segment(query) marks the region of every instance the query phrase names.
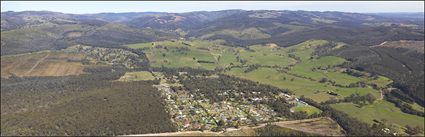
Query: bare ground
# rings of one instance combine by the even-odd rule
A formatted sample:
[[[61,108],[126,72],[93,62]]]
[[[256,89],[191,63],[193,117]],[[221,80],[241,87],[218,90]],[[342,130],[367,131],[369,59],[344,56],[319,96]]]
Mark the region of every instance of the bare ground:
[[[20,77],[29,76],[61,76],[74,75],[78,75],[83,73],[84,66],[79,62],[69,62],[66,60],[70,59],[77,60],[83,58],[84,56],[77,54],[71,54],[59,52],[42,52],[40,53],[24,54],[20,55],[12,56],[1,57],[1,77],[6,78],[11,77],[9,76],[15,75]]]
[[[306,119],[302,120],[286,121],[275,122],[270,124],[274,125],[295,130],[309,133],[313,133],[328,136],[343,136],[342,129],[336,122],[331,119],[327,117],[319,117],[321,118]],[[147,134],[143,134],[123,135],[126,136],[255,136],[255,131],[252,129],[263,127],[268,124],[260,124],[259,126],[253,127],[244,126],[238,129],[232,128],[225,129],[227,130],[223,132],[219,132],[203,131],[205,132],[197,131],[182,131],[178,132],[160,133]]]

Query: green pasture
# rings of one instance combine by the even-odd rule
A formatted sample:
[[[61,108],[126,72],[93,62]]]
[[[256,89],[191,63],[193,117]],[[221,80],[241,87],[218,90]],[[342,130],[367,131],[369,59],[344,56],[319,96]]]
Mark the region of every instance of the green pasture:
[[[367,105],[360,108],[356,105],[351,103],[344,103],[334,104],[330,106],[340,111],[344,112],[353,117],[370,124],[374,123],[373,119],[374,120],[383,121],[383,120],[389,123],[398,125],[403,126],[407,125],[414,126],[419,126],[423,128],[424,128],[424,117],[422,117],[405,113],[404,113],[398,108],[393,104],[387,101],[383,100],[378,100],[380,101],[377,101],[372,104]]]

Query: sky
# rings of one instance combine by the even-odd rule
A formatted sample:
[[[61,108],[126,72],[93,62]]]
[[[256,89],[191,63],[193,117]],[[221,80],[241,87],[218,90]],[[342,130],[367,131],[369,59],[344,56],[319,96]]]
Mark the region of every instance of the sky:
[[[90,13],[113,12],[117,13],[122,12],[147,12],[151,11],[160,12],[170,12],[177,13],[195,11],[213,11],[231,9],[258,10],[295,10],[318,11],[331,11],[352,12],[365,13],[388,12],[424,12],[424,1],[352,1],[348,2],[334,1],[284,1],[269,1],[265,2],[251,1],[167,1],[90,1],[1,1],[1,11],[54,11],[58,12],[79,14]]]

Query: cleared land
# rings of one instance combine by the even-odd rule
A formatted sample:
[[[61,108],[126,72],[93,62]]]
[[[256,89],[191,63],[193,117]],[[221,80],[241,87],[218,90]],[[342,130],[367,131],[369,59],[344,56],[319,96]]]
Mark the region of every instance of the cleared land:
[[[77,60],[82,60],[84,57],[84,55],[78,54],[74,54],[59,52],[52,52],[49,51],[45,52],[39,52],[35,53],[1,57],[1,77],[6,78],[14,75],[19,77],[30,76],[61,76],[74,75],[78,75],[83,73],[84,66],[81,62],[77,62]],[[75,62],[71,61],[74,60]]]
[[[299,106],[292,108],[295,112],[305,112],[309,115],[316,114],[320,114],[322,111],[319,109],[315,107],[308,105],[302,105],[304,106]]]
[[[414,105],[411,105],[413,109],[418,110],[416,111],[424,112],[425,110],[423,109],[425,108],[416,103],[412,104]]]
[[[292,129],[309,133],[313,133],[321,135],[338,136],[339,136],[343,135],[342,130],[342,129],[336,122],[331,119],[326,117],[321,117],[323,118],[306,119],[302,120],[289,121],[285,121],[273,123],[274,124],[278,126]]]
[[[358,118],[358,119],[370,124],[374,123],[374,120],[381,121],[385,121],[388,123],[395,124],[398,126],[403,126],[407,125],[414,126],[419,126],[423,128],[424,126],[423,121],[424,123],[424,117],[403,113],[403,112],[393,104],[387,101],[383,100],[379,100],[375,102],[375,103],[361,107],[362,108],[357,107],[355,104],[349,103],[342,103],[330,105],[334,108],[338,110],[346,113],[353,117]]]
[[[376,80],[368,77],[355,77],[342,72],[333,66],[339,65],[347,61],[342,58],[331,56],[316,57],[312,54],[317,48],[330,43],[324,40],[311,40],[286,48],[277,47],[272,44],[250,46],[246,48],[234,47],[230,47],[221,45],[222,41],[203,41],[199,40],[193,41],[175,40],[177,41],[164,41],[126,45],[131,48],[139,48],[144,49],[150,61],[151,66],[156,67],[162,67],[160,66],[175,68],[186,67],[207,69],[211,70],[217,68],[230,69],[223,72],[226,74],[259,82],[281,88],[286,88],[292,90],[295,94],[299,96],[303,95],[319,102],[325,101],[334,98],[342,98],[350,95],[354,93],[358,93],[362,95],[370,93],[379,99],[380,92],[370,87],[351,87],[353,88],[335,86],[330,83],[322,83],[318,82],[321,78],[326,78],[340,85],[345,86],[362,81],[371,84],[375,84],[382,88],[386,86],[391,82],[387,82],[384,77]],[[339,96],[328,95],[328,91],[337,92]],[[332,49],[337,49],[343,46],[343,43],[339,43]],[[258,68],[248,70],[250,65],[258,65]]]
[[[153,80],[156,78],[152,75],[153,74],[147,71],[140,71],[138,72],[126,72],[124,76],[120,77],[121,78],[117,81],[140,81]]]
[[[133,48],[142,48],[146,49],[145,52],[149,59],[151,67],[159,67],[163,66],[175,68],[184,67],[201,68],[206,69],[210,69],[210,70],[214,69],[215,59],[213,54],[209,51],[208,47],[212,47],[216,44],[212,42],[200,41],[159,41],[161,42],[144,43],[127,45],[128,47]]]
[[[410,53],[414,51],[419,52],[423,54],[424,52],[424,41],[406,41],[400,40],[402,41],[388,41],[384,42],[379,45],[375,46],[376,47],[382,47],[399,48],[408,49]]]
[[[132,48],[141,48],[145,50],[150,61],[152,67],[187,67],[208,69],[223,68],[222,73],[228,75],[250,80],[284,89],[288,89],[293,92],[296,96],[304,96],[312,99],[318,102],[323,102],[332,99],[342,99],[353,94],[357,93],[361,95],[371,94],[376,98],[381,98],[380,90],[389,86],[393,81],[383,76],[372,77],[368,72],[360,72],[363,76],[355,76],[346,72],[346,69],[339,66],[349,61],[339,57],[323,55],[319,56],[315,53],[322,48],[332,50],[339,49],[345,46],[344,43],[337,43],[332,48],[330,41],[320,40],[310,40],[293,46],[285,48],[277,47],[272,44],[247,46],[247,48],[222,46],[219,41],[166,41],[129,45],[128,46]],[[405,119],[403,116],[410,118],[413,123],[423,122],[423,118],[419,120],[417,116],[408,116],[390,103],[387,102],[383,103],[375,103],[369,106],[379,105],[383,105],[383,107],[372,107],[366,110],[356,109],[355,106],[348,107],[348,111],[344,107],[339,108],[353,116],[372,115],[367,117],[380,117],[379,115],[391,115],[389,123],[399,123]],[[320,111],[315,108],[297,107],[293,111],[304,111],[310,114]],[[373,121],[374,118],[366,118],[366,121]],[[391,108],[391,111],[386,111],[382,108]],[[378,111],[384,111],[378,115],[374,114]],[[359,82],[367,84],[360,87]],[[328,94],[330,92],[336,93],[337,95]],[[359,115],[358,112],[366,112]]]
[[[307,79],[298,77],[285,73],[281,73],[273,69],[269,68],[260,68],[254,71],[248,73],[244,73],[242,69],[236,68],[230,71],[226,72],[226,74],[243,78],[250,80],[259,82],[265,84],[267,84],[281,88],[285,88],[289,89],[299,96],[303,95],[307,97],[315,100],[319,102],[328,100],[331,98],[342,98],[350,95],[356,93],[363,95],[370,93],[378,98],[380,95],[379,91],[375,90],[371,88],[349,88],[337,87],[324,83],[320,83],[316,81],[312,81]],[[327,91],[333,91],[341,95],[339,96],[328,95]]]
[[[325,117],[309,119],[302,120],[284,121],[271,123],[271,125],[275,125],[287,130],[299,131],[303,132],[316,134],[321,135],[334,136],[338,136],[343,135],[342,129],[336,122],[329,118]],[[257,134],[255,129],[263,128],[268,124],[262,124],[255,127],[242,127],[238,129],[230,128],[223,132],[199,131],[172,132],[168,133],[147,134],[143,134],[125,135],[126,136],[254,136]]]

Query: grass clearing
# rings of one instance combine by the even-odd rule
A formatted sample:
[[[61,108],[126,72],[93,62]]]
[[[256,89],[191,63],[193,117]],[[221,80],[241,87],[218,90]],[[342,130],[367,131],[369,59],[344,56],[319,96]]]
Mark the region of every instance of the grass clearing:
[[[281,88],[285,88],[289,89],[294,92],[295,95],[299,96],[303,95],[314,100],[318,102],[329,100],[331,98],[342,98],[350,95],[355,93],[359,93],[360,95],[364,95],[370,93],[379,99],[380,94],[379,91],[375,90],[371,88],[345,88],[337,87],[327,84],[309,80],[308,79],[296,77],[285,73],[281,73],[272,68],[260,68],[256,70],[252,71],[248,73],[244,73],[244,68],[234,68],[224,74],[242,78],[254,81],[261,82],[259,83],[275,86]],[[339,94],[339,96],[334,96],[327,94],[327,91],[333,91]]]
[[[334,66],[344,63],[347,60],[334,56],[328,56],[316,57],[312,55],[317,47],[327,44],[329,41],[321,40],[311,40],[286,48],[282,48],[272,44],[260,45],[253,45],[246,48],[222,46],[220,41],[214,41],[196,40],[192,41],[176,40],[171,41],[162,41],[146,43],[126,45],[131,48],[143,48],[149,59],[152,67],[160,67],[162,66],[174,68],[188,67],[212,70],[218,67],[227,68],[231,66],[239,66],[223,73],[226,74],[282,88],[286,88],[291,90],[298,96],[303,95],[319,102],[325,101],[334,98],[342,98],[350,95],[356,93],[363,95],[371,92],[375,97],[379,98],[380,92],[369,87],[365,88],[345,88],[333,86],[329,83],[323,83],[317,82],[323,78],[327,78],[342,86],[346,86],[352,83],[363,81],[371,83],[375,83],[380,86],[385,86],[388,84],[383,76],[375,80],[361,77],[355,77],[334,69]],[[247,65],[253,65],[254,64],[265,66],[244,74]],[[281,68],[289,68],[288,73],[280,72],[275,68],[267,68],[275,66]],[[328,95],[328,91],[337,92],[339,96]],[[241,60],[247,61],[243,66],[237,59],[238,55]],[[339,43],[336,49],[343,44]],[[292,54],[296,57],[290,57],[289,54]]]
[[[202,41],[197,40],[195,41],[173,41],[163,41],[144,43],[125,45],[131,48],[141,48],[145,49],[145,52],[150,61],[151,66],[156,67],[160,67],[162,66],[174,68],[188,67],[197,68],[207,69],[211,70],[220,65],[225,65],[225,63],[229,63],[230,58],[236,58],[231,56],[232,54],[227,53],[222,57],[221,51],[226,49],[220,47],[213,52],[213,48],[217,48],[216,42]],[[223,60],[223,62],[220,61]]]
[[[330,106],[334,108],[360,120],[370,124],[374,123],[373,119],[374,120],[382,121],[382,119],[384,119],[389,123],[398,125],[403,127],[406,125],[415,126],[419,126],[423,128],[424,128],[424,117],[422,117],[405,113],[401,112],[402,111],[393,104],[387,101],[383,100],[379,100],[371,104],[367,105],[362,107],[362,108],[357,107],[355,104],[349,103],[344,103],[334,104]]]
[[[124,76],[120,77],[121,78],[117,80],[119,81],[140,81],[155,80],[155,77],[152,75],[153,74],[147,71],[139,71],[137,72],[126,72]]]
[[[259,64],[267,66],[276,66],[285,67],[291,64],[295,64],[296,60],[289,58],[287,53],[280,48],[276,47],[274,47],[270,48],[270,46],[256,45],[252,46],[248,48],[254,51],[248,51],[243,49],[239,51],[241,59],[246,60],[248,65],[249,64]]]
[[[423,107],[416,103],[412,103],[414,104],[411,104],[412,108],[418,111],[423,112],[424,112],[424,107]]]
[[[383,88],[392,83],[394,82],[390,79],[386,77],[382,76],[378,76],[378,78],[376,79],[370,79],[366,82],[371,83],[372,83],[376,84],[379,88]]]
[[[319,109],[315,107],[308,105],[304,105],[302,106],[298,106],[293,108],[295,112],[305,112],[309,115],[316,114],[320,114],[322,111]]]

